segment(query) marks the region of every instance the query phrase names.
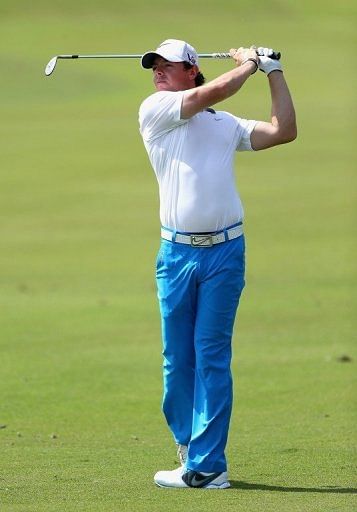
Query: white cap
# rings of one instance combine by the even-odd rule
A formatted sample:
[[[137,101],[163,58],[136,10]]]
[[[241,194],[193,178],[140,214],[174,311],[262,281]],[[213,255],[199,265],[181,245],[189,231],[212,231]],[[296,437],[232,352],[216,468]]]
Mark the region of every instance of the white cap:
[[[146,52],[142,57],[141,62],[142,68],[148,69],[152,68],[155,58],[159,56],[171,62],[187,62],[193,65],[198,65],[198,56],[196,50],[189,44],[181,40],[171,39],[167,39],[159,45],[159,47],[154,51]]]

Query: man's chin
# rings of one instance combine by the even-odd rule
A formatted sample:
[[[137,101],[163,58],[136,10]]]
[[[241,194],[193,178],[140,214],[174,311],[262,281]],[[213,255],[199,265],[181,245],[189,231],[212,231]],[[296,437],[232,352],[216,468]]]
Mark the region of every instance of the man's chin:
[[[160,82],[155,84],[157,90],[160,91],[167,91],[171,90],[168,83],[166,82]]]

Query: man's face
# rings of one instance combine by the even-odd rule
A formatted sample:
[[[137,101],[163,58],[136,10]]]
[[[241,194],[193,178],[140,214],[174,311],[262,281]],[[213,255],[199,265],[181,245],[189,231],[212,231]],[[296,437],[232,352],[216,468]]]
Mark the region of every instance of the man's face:
[[[194,80],[196,75],[195,67],[185,70],[183,62],[170,62],[161,57],[156,57],[153,66],[153,79],[155,86],[158,91],[175,91],[184,90],[195,87],[195,84]]]

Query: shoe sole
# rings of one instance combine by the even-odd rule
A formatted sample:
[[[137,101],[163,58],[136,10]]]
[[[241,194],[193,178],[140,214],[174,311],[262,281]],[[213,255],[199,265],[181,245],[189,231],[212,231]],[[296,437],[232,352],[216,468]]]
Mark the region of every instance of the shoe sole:
[[[198,488],[200,487],[180,486],[169,486],[165,485],[155,482],[156,486],[160,488],[171,489],[195,489],[193,488],[200,489],[227,489],[231,487],[230,483],[229,482],[225,482],[219,485],[210,484],[204,487]]]
[[[188,486],[177,486],[165,485],[155,482],[154,482],[156,486],[160,488],[171,489],[187,489],[190,487]]]
[[[219,485],[210,484],[204,487],[204,489],[227,489],[231,487],[230,483],[229,482],[225,482]]]

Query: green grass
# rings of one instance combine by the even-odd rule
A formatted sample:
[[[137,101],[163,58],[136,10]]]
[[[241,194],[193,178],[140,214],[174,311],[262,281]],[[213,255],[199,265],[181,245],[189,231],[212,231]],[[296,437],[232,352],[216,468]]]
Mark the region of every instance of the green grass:
[[[279,512],[351,512],[356,509],[355,318],[356,303],[355,224],[355,102],[356,75],[350,49],[355,44],[353,3],[293,1],[253,4],[249,2],[135,2],[13,2],[3,0],[0,6],[1,121],[0,130],[0,426],[0,512],[104,511],[204,511]],[[233,489],[222,493],[202,491],[167,491],[154,488],[151,477],[158,469],[175,468],[175,449],[160,411],[161,391],[160,329],[153,268],[159,241],[157,186],[138,133],[137,112],[141,100],[152,90],[150,73],[142,71],[135,62],[103,61],[59,62],[53,77],[45,78],[42,70],[55,53],[143,52],[167,37],[182,37],[193,43],[199,51],[220,51],[240,44],[266,43],[282,51],[285,71],[296,105],[300,136],[294,144],[260,153],[239,155],[236,172],[246,212],[247,258],[247,285],[239,312],[234,342],[235,403],[227,452]],[[266,119],[269,115],[269,95],[264,76],[259,72],[238,95],[221,105],[243,117]],[[204,62],[203,70],[208,79],[230,68],[229,62]]]

